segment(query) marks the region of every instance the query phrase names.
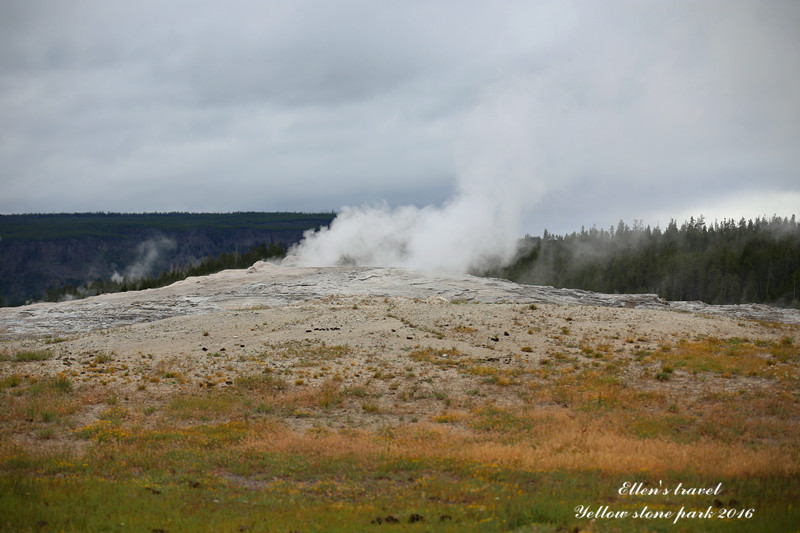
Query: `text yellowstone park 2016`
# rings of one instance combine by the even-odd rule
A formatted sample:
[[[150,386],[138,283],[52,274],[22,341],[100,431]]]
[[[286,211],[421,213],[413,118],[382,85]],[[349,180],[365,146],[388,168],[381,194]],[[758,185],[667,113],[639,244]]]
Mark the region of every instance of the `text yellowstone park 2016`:
[[[593,506],[589,505],[578,505],[575,509],[575,517],[579,519],[621,519],[625,518],[642,519],[670,519],[674,524],[683,519],[748,519],[753,517],[756,509],[750,508],[716,508],[710,506],[703,510],[694,509],[681,506],[679,510],[661,510],[650,509],[648,505],[644,505],[640,510],[632,510],[613,509],[606,505]],[[664,495],[687,496],[716,496],[722,492],[722,483],[710,488],[700,487],[687,487],[679,482],[674,488],[666,487],[659,481],[659,487],[645,487],[643,483],[626,482],[618,489],[618,493],[623,496],[651,496]]]

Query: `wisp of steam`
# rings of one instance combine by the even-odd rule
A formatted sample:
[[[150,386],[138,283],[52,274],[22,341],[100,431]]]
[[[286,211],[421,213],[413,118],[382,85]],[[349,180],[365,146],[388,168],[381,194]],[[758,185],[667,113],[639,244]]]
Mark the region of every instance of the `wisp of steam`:
[[[454,196],[441,206],[405,206],[391,209],[386,202],[360,207],[344,207],[328,227],[306,233],[303,240],[290,251],[294,264],[309,266],[327,266],[346,265],[400,267],[411,269],[466,273],[494,264],[509,261],[513,256],[522,233],[522,215],[541,191],[542,180],[537,179],[529,128],[531,123],[524,91],[506,87],[493,91],[481,104],[466,115],[459,127],[460,137],[455,143],[456,183]]]

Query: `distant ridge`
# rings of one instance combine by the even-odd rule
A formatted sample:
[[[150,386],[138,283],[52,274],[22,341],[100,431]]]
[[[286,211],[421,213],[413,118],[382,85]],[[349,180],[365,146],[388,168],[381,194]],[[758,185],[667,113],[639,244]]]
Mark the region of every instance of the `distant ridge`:
[[[8,214],[0,215],[0,239],[5,240],[35,240],[125,235],[126,231],[135,228],[157,229],[165,232],[186,231],[198,228],[213,228],[217,230],[240,228],[269,231],[277,231],[289,228],[296,229],[308,229],[309,225],[328,225],[336,215],[335,212],[260,212],[244,211],[225,213],[171,212],[133,213],[109,212]]]
[[[175,267],[183,268],[222,254],[236,254],[262,244],[280,243],[290,246],[302,239],[304,232],[330,224],[336,213],[262,212],[208,213],[177,213],[77,213],[0,215],[0,305],[18,305],[42,299],[47,289],[57,289],[66,285],[83,285],[88,282],[116,278],[139,279],[146,276],[156,276]]]

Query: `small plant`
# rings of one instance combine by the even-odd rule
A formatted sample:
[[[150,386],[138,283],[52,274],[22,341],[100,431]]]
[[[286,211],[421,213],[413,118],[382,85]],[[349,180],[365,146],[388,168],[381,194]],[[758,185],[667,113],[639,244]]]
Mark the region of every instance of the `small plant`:
[[[451,405],[452,401],[450,397],[446,392],[438,391],[434,391],[433,396],[436,400],[443,401],[445,405],[449,407]]]
[[[37,431],[36,434],[37,438],[41,440],[52,440],[55,436],[55,429],[52,427],[46,427]]]
[[[258,414],[272,414],[275,410],[275,406],[270,403],[261,403],[255,407],[255,412]]]
[[[362,405],[362,410],[367,413],[371,413],[374,414],[379,412],[379,407],[377,403],[371,402],[363,402]]]
[[[354,397],[363,398],[369,396],[369,392],[363,387],[359,386],[355,386],[351,387],[347,387],[342,391],[345,395]]]
[[[321,384],[316,396],[316,404],[323,409],[328,409],[335,406],[341,405],[344,400],[344,394],[339,383],[331,380],[329,380]]]
[[[12,360],[18,362],[39,361],[43,361],[52,358],[53,354],[48,350],[30,350],[28,351],[23,351],[17,352],[13,355]]]
[[[99,364],[107,363],[113,361],[113,357],[109,354],[105,352],[100,352],[95,355],[95,362]]]
[[[260,374],[241,376],[235,379],[235,385],[236,387],[248,390],[270,390],[283,391],[290,385],[281,377],[274,376],[271,372],[265,372]]]
[[[434,422],[446,424],[447,423],[456,423],[460,421],[462,417],[455,413],[443,413],[432,418]]]
[[[667,365],[663,365],[660,371],[655,375],[655,379],[662,381],[668,381],[671,377],[674,370],[671,366]]]
[[[73,388],[72,382],[68,377],[61,375],[54,377],[50,383],[50,387],[57,392],[65,394],[72,392]]]
[[[14,374],[0,379],[0,389],[18,387],[22,382],[22,378],[18,375]]]
[[[121,425],[122,421],[128,417],[129,413],[127,409],[117,406],[113,406],[106,410],[100,415],[99,420],[104,420],[109,422],[116,427],[117,426]]]
[[[510,377],[504,375],[492,374],[486,381],[502,387],[508,386],[512,384],[512,381]]]
[[[39,414],[41,421],[46,423],[54,421],[58,417],[55,411],[47,409],[41,410]]]

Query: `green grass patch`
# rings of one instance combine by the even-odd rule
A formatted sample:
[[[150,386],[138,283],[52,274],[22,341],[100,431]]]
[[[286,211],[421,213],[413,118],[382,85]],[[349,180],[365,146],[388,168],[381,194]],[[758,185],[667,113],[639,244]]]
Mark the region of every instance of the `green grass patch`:
[[[235,411],[241,399],[234,394],[230,393],[221,393],[212,391],[204,394],[198,394],[175,397],[167,404],[167,412],[172,415],[184,420],[191,419],[203,421],[207,421],[229,415]]]
[[[53,357],[53,353],[50,350],[42,349],[40,350],[27,350],[17,351],[11,354],[4,354],[2,359],[9,361],[18,362],[41,361],[48,360]]]
[[[774,377],[775,371],[769,363],[770,352],[780,360],[794,360],[798,352],[790,345],[786,346],[780,343],[767,343],[736,337],[728,338],[704,337],[693,341],[681,341],[669,351],[662,350],[650,354],[653,358],[676,369],[680,368],[692,373],[705,372],[719,374],[725,377],[744,376]]]
[[[56,476],[10,468],[8,461],[0,478],[0,528],[16,531],[54,530],[75,531],[379,531],[486,532],[517,531],[536,532],[588,530],[600,532],[622,531],[794,531],[800,524],[800,512],[794,504],[800,496],[795,480],[778,477],[747,479],[717,479],[694,474],[657,477],[643,472],[633,477],[646,488],[709,487],[723,486],[721,494],[716,497],[620,495],[619,490],[631,476],[610,476],[591,471],[526,472],[477,463],[407,457],[355,459],[348,457],[311,461],[299,454],[252,454],[245,456],[228,455],[228,465],[247,464],[247,468],[216,470],[216,475],[194,469],[195,457],[188,455],[174,462],[174,473],[162,475],[100,471],[67,461],[58,468],[67,475]],[[724,509],[753,510],[751,519],[685,518],[676,524],[665,518],[635,519],[630,516],[645,508],[675,513],[680,509],[705,511],[709,506],[716,515]],[[627,518],[597,519],[576,516],[581,506],[594,511],[603,506],[613,512],[628,512]]]
[[[696,418],[692,416],[668,413],[661,413],[651,416],[639,415],[629,421],[628,430],[636,436],[649,439],[658,438],[667,438],[674,441],[684,443],[696,442],[702,437],[702,431]]]
[[[497,432],[509,434],[515,434],[521,432],[526,432],[531,430],[532,424],[529,419],[508,409],[504,409],[490,404],[474,411],[468,425],[481,432]]]
[[[235,386],[246,391],[263,391],[268,392],[283,391],[287,389],[289,384],[283,377],[277,376],[270,372],[262,372],[264,373],[246,375],[237,377],[234,381]]]
[[[62,375],[57,375],[52,377],[46,378],[40,381],[28,381],[29,385],[22,393],[29,397],[38,397],[54,395],[66,395],[72,393],[74,389],[73,383],[69,377]]]
[[[16,374],[11,375],[0,378],[0,390],[2,389],[15,388],[20,386],[23,382],[23,377]]]

